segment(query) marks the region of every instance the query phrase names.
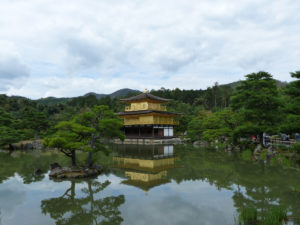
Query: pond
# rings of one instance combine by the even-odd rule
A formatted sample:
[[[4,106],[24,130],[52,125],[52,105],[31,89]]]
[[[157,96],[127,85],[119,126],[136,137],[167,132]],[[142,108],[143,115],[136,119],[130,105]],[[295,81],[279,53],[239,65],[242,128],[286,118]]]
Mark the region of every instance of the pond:
[[[229,225],[236,224],[236,218],[243,207],[253,205],[262,217],[273,205],[279,205],[288,211],[289,224],[300,224],[300,168],[287,168],[281,165],[245,160],[238,154],[208,149],[196,148],[189,146],[142,146],[118,145],[112,147],[112,152],[107,155],[100,153],[94,155],[96,163],[101,163],[105,168],[105,172],[96,178],[90,179],[61,181],[49,179],[49,165],[55,161],[63,165],[69,164],[69,160],[59,153],[33,151],[29,153],[17,152],[10,154],[6,152],[0,152],[0,224],[5,225],[48,225],[52,224],[67,225],[117,224],[132,225],[152,225],[159,224],[169,225],[190,224]],[[79,163],[83,163],[86,158],[86,154],[79,154]]]

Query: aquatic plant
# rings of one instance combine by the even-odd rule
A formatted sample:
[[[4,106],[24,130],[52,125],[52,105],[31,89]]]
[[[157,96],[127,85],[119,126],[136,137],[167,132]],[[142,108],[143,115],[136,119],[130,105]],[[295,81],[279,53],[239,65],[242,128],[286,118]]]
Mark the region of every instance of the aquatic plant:
[[[287,211],[278,206],[271,208],[270,212],[267,214],[262,223],[262,225],[278,225],[283,224],[284,221],[287,221]]]
[[[280,225],[287,221],[287,211],[281,207],[277,206],[272,207],[268,213],[262,218],[259,219],[257,209],[252,206],[248,207],[246,207],[242,208],[241,212],[239,215],[239,225]]]
[[[251,206],[252,207],[246,207],[242,208],[241,212],[239,216],[239,225],[254,225],[258,224],[257,215],[257,209]]]

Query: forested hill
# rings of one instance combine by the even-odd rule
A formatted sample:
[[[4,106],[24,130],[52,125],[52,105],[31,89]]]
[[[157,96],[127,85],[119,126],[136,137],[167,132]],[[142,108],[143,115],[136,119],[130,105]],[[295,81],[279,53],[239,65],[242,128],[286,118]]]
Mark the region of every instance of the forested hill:
[[[227,84],[220,84],[220,86],[228,86],[234,89],[238,86],[242,85],[241,84],[241,80],[239,81],[234,82]],[[285,87],[288,83],[284,81],[284,82],[279,80],[275,80],[278,87],[280,88]]]
[[[90,92],[82,96],[77,97],[65,98],[64,97],[62,98],[51,97],[43,98],[36,100],[39,104],[40,103],[48,105],[54,105],[60,103],[65,103],[68,101],[81,97],[87,97],[91,95],[95,96],[98,99],[105,98],[103,97],[117,98],[127,96],[131,94],[135,94],[140,92],[140,91],[127,88],[125,88],[116,91],[110,94],[99,94],[92,92]]]

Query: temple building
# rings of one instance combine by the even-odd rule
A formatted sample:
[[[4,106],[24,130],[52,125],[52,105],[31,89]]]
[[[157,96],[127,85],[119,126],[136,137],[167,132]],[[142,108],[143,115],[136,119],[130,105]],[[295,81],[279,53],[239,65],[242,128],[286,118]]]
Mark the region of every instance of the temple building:
[[[179,124],[178,123],[175,118],[183,114],[177,113],[168,112],[165,106],[161,105],[171,100],[152,95],[147,90],[143,93],[126,99],[121,99],[121,101],[128,104],[125,108],[125,112],[118,113],[119,117],[124,118],[124,130],[126,138],[151,138],[155,139],[172,138],[174,137],[174,126]]]
[[[122,183],[127,185],[134,186],[148,192],[152,188],[170,182],[167,175],[167,171],[171,169],[177,168],[175,165],[174,149],[172,145],[158,146],[141,146],[121,145],[116,147],[113,151],[113,164],[110,168],[122,170],[127,180],[123,180]]]

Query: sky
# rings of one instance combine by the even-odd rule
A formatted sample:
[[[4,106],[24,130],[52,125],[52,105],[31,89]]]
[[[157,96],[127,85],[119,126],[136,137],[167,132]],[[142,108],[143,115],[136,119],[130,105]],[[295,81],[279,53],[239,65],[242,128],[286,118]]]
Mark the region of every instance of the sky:
[[[63,97],[79,96],[89,92],[103,93],[108,94],[122,88],[128,88],[140,90],[165,88],[196,89],[204,89],[216,82],[223,84],[244,79],[246,74],[263,70],[272,74],[274,78],[283,81],[291,81],[289,73],[300,69],[300,1],[294,0],[71,0],[0,0],[0,94],[18,95],[36,99],[50,96]]]

